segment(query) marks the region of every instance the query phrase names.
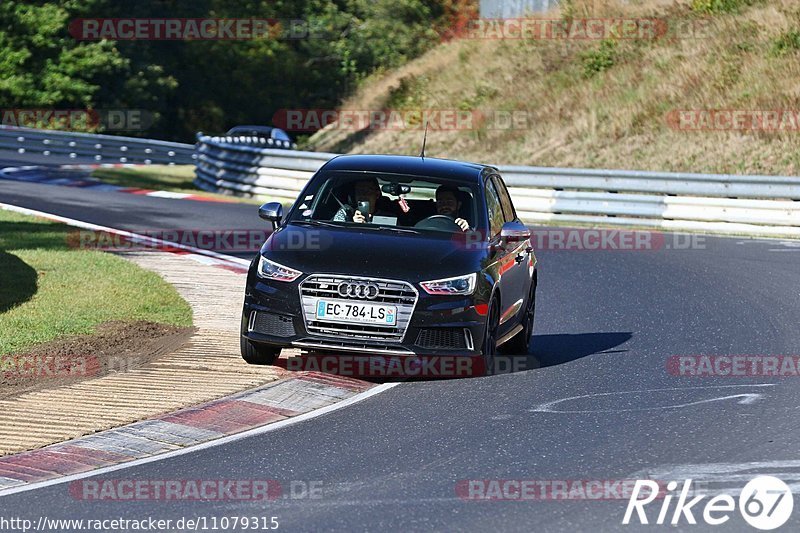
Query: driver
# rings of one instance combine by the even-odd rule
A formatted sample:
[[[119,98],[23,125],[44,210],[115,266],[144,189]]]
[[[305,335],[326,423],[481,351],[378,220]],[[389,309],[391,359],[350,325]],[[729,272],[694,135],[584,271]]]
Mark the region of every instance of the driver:
[[[356,205],[360,202],[369,202],[369,213],[363,213],[357,209],[353,214],[353,207],[349,206],[343,206],[337,211],[332,220],[341,222],[350,221],[358,223],[363,223],[371,220],[374,215],[394,217],[398,215],[391,209],[392,203],[381,194],[380,188],[377,179],[371,178],[367,178],[355,182],[354,189],[354,193]]]
[[[469,223],[464,219],[457,216],[462,204],[458,197],[458,188],[447,185],[442,185],[436,189],[436,206],[437,214],[447,216],[454,219],[454,222],[460,227],[463,232],[469,230]]]

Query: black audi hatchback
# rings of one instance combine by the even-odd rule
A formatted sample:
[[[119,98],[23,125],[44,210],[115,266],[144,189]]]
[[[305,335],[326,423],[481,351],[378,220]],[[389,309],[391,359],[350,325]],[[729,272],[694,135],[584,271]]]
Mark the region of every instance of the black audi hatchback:
[[[280,203],[268,203],[259,208],[259,215],[276,226],[249,268],[241,324],[241,354],[249,364],[273,364],[281,349],[292,347],[316,352],[403,356],[451,356],[482,357],[488,374],[494,367],[496,349],[519,354],[526,353],[533,328],[538,267],[527,228],[518,218],[507,189],[496,167],[441,159],[401,156],[351,155],[333,158],[315,173],[285,217]]]

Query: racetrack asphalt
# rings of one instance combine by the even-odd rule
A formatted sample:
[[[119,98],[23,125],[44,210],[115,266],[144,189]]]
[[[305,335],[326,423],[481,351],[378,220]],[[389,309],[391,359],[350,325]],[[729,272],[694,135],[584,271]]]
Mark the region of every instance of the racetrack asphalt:
[[[538,249],[539,277],[536,323],[527,370],[484,378],[408,382],[347,408],[265,434],[104,475],[97,479],[277,479],[286,484],[322,486],[321,497],[282,498],[275,501],[86,501],[72,497],[65,483],[0,498],[3,516],[63,518],[167,518],[226,516],[278,516],[281,531],[453,530],[545,531],[654,529],[621,525],[627,500],[465,501],[457,488],[462,480],[627,480],[648,477],[682,483],[687,475],[704,479],[712,490],[733,493],[758,473],[772,473],[796,487],[800,480],[800,427],[795,418],[800,408],[799,377],[677,377],[666,369],[670,355],[800,355],[800,248],[791,242],[664,234],[664,246],[656,250],[582,250]],[[0,201],[120,229],[264,229],[253,205],[204,203],[0,180]],[[752,530],[736,512],[724,530]],[[684,518],[679,530],[708,530],[708,525],[688,526]],[[797,508],[785,529],[800,527]],[[648,506],[650,521],[655,520],[660,502]]]

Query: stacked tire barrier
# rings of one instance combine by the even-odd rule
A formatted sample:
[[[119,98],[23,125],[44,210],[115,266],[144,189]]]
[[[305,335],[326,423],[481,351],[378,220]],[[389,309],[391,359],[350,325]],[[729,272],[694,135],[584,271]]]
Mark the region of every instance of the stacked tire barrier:
[[[20,155],[31,154],[52,158],[54,163],[62,163],[66,160],[84,163],[89,162],[98,164],[111,163],[150,164],[194,164],[195,145],[139,138],[16,127],[0,126],[0,149],[13,151]]]
[[[499,166],[500,171],[508,185],[520,217],[527,222],[568,225],[573,224],[633,227],[779,237],[800,237],[800,177],[727,175],[511,166]],[[293,202],[307,181],[323,163],[337,154],[280,150],[198,134],[196,184],[206,190],[279,201]]]
[[[195,184],[204,190],[231,194],[239,196],[273,199],[292,203],[313,173],[335,154],[308,152],[289,150],[292,146],[270,139],[262,139],[251,137],[210,137],[198,132],[196,148],[196,175]]]

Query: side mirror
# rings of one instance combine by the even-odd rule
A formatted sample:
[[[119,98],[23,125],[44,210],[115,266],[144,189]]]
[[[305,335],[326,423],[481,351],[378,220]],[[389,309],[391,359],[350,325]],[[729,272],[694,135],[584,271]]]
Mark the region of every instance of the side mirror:
[[[281,203],[277,202],[269,202],[259,207],[258,214],[261,219],[267,220],[272,222],[276,229],[280,224],[283,215],[283,208]]]
[[[501,242],[507,243],[520,242],[529,239],[531,236],[530,230],[522,223],[518,221],[511,221],[503,224],[500,235],[501,237]]]

